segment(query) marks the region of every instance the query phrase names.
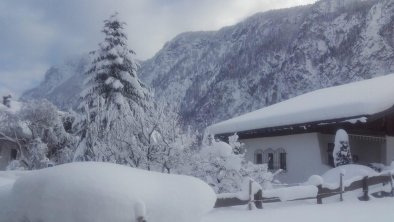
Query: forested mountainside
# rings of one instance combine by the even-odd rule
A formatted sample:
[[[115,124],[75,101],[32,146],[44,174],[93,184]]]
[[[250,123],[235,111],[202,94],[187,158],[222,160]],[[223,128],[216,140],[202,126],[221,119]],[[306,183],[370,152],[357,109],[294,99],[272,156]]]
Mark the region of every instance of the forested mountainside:
[[[152,58],[141,63],[138,76],[153,89],[157,98],[178,104],[186,124],[190,124],[199,129],[216,122],[226,119],[317,89],[387,74],[394,72],[394,0],[322,0],[312,5],[272,11],[256,14],[233,26],[226,27],[216,31],[183,33],[171,40]],[[86,58],[80,62],[67,64],[68,68],[50,68],[43,83],[38,87],[25,93],[22,98],[47,98],[63,109],[75,106],[75,99],[81,89],[82,70],[86,67]],[[62,81],[53,81],[54,77]]]

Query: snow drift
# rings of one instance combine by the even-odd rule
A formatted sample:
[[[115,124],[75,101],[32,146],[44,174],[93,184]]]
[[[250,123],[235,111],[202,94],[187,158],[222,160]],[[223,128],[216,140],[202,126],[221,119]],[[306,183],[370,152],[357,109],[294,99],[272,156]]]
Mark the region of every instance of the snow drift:
[[[118,165],[106,163],[75,163],[67,164],[32,172],[17,179],[9,191],[3,186],[0,190],[0,221],[18,222],[22,221],[59,222],[106,222],[110,221],[117,222],[133,222],[142,216],[149,222],[195,222],[200,221],[201,217],[213,208],[216,198],[215,194],[209,186],[196,178],[177,175],[171,175],[145,171]],[[6,206],[1,203],[9,202]]]
[[[361,179],[365,176],[376,176],[379,174],[372,169],[366,166],[354,164],[347,164],[349,165],[345,165],[334,168],[328,171],[322,175],[322,176],[324,183],[333,185],[337,186],[339,185],[340,175],[342,172],[344,175],[343,180],[344,182],[349,184],[354,181],[357,180]]]

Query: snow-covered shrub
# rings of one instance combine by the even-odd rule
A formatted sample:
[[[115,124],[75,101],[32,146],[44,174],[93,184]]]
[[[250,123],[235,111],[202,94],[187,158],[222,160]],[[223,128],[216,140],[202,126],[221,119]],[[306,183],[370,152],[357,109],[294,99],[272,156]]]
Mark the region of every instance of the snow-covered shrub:
[[[267,170],[267,164],[256,165],[243,159],[245,154],[235,153],[233,147],[226,143],[221,141],[212,140],[210,143],[204,143],[200,151],[194,155],[191,169],[190,174],[203,180],[210,184],[217,193],[233,193],[241,191],[246,183],[251,179],[262,185],[265,188],[269,188],[274,175]]]
[[[232,148],[234,153],[237,154],[241,154],[245,153],[244,144],[239,141],[239,136],[236,134],[233,135],[228,137],[229,141],[229,144]]]
[[[25,131],[29,131],[29,135],[24,137],[25,143],[25,157],[30,169],[38,169],[46,166],[49,160],[59,163],[69,162],[73,159],[69,158],[66,160],[63,154],[67,150],[75,150],[76,138],[70,133],[66,132],[62,115],[68,115],[58,110],[53,104],[46,100],[33,100],[27,102],[23,105],[19,115],[22,122],[26,129]]]
[[[20,170],[26,170],[26,169],[22,163],[21,164],[20,160],[12,160],[8,165],[6,168],[7,171]]]
[[[200,151],[194,155],[194,161],[189,163],[192,164],[190,174],[203,180],[209,184],[217,193],[230,192],[234,192],[241,187],[239,186],[242,179],[239,173],[240,168],[242,159],[236,155],[232,154],[232,148],[227,144],[223,142],[212,141],[211,145],[206,145],[202,147]]]
[[[15,112],[12,112],[0,110],[0,138],[16,145],[18,154],[17,157],[27,168],[32,169],[40,168],[46,165],[42,162],[48,162],[50,159],[57,163],[59,158],[62,158],[61,153],[66,149],[74,150],[75,138],[73,135],[65,131],[62,119],[63,112],[59,112],[55,106],[46,100],[31,100],[22,104],[21,109]],[[69,159],[64,162],[68,162],[72,159]]]
[[[335,144],[333,152],[334,163],[335,167],[342,165],[351,164],[352,162],[352,158],[350,150],[349,139],[348,135],[345,130],[339,129],[336,133],[335,140]]]
[[[28,146],[27,151],[27,157],[29,161],[29,165],[31,169],[38,169],[46,167],[46,163],[50,160],[47,157],[48,149],[47,144],[43,143],[40,138],[36,138],[32,140]]]
[[[257,182],[264,189],[271,189],[272,187],[272,181],[274,181],[274,177],[277,173],[281,172],[279,171],[273,173],[268,170],[268,168],[267,164],[253,164],[252,162],[248,161],[249,162],[244,161],[240,172],[244,179],[245,178],[250,178]]]

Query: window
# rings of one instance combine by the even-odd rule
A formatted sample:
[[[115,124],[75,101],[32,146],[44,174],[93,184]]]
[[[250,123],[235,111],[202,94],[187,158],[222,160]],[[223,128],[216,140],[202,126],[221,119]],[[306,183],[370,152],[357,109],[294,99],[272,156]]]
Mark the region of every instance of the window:
[[[11,152],[11,156],[10,154],[11,160],[16,160],[17,156],[17,150],[16,149],[12,149]]]
[[[334,163],[333,152],[335,144],[333,143],[328,143],[327,150],[328,160],[328,164],[333,167],[334,167]]]
[[[284,170],[285,171],[287,170],[286,159],[286,154],[287,153],[284,152],[280,153],[280,159],[279,157],[280,165],[280,169]]]
[[[263,155],[262,151],[259,150],[259,152],[258,150],[255,154],[255,164],[263,164]]]
[[[266,154],[268,155],[268,169],[270,170],[274,170],[274,153],[270,153]]]
[[[263,150],[259,150],[255,152],[255,164],[263,164],[263,163],[267,164],[267,168],[272,171],[276,170],[281,169],[285,171],[287,170],[287,156],[286,151],[282,148],[281,148],[274,150],[270,148],[269,149]]]

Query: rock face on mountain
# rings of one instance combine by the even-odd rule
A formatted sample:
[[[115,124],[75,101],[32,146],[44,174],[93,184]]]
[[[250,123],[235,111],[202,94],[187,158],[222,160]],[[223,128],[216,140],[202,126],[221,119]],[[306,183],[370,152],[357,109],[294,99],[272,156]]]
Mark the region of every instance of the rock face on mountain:
[[[187,124],[193,125],[200,129],[215,122],[230,118],[295,96],[312,90],[369,78],[394,72],[394,0],[322,0],[312,5],[259,13],[236,25],[209,32],[194,32],[181,34],[169,42],[152,58],[142,63],[139,73],[140,78],[153,88],[157,98],[170,101],[179,104],[181,113]],[[60,96],[56,96],[52,101],[63,108]],[[61,88],[55,86],[54,90],[61,95]],[[49,90],[36,91],[36,95]]]
[[[33,89],[27,91],[21,96],[21,100],[41,99],[43,98],[47,99],[63,110],[75,109],[77,107],[79,99],[79,95],[82,89],[84,79],[84,75],[89,64],[89,56],[85,55],[70,59],[66,61],[62,64],[57,66],[52,67],[46,72],[44,81],[37,87]]]
[[[224,28],[216,32],[197,32],[181,34],[169,43],[151,59],[145,62],[140,71],[141,77],[154,88],[158,97],[180,102],[181,112],[187,122],[202,128],[209,124],[266,106],[312,90],[386,74],[394,71],[394,2],[390,0],[323,0],[312,5],[273,11],[257,14],[234,26]]]

